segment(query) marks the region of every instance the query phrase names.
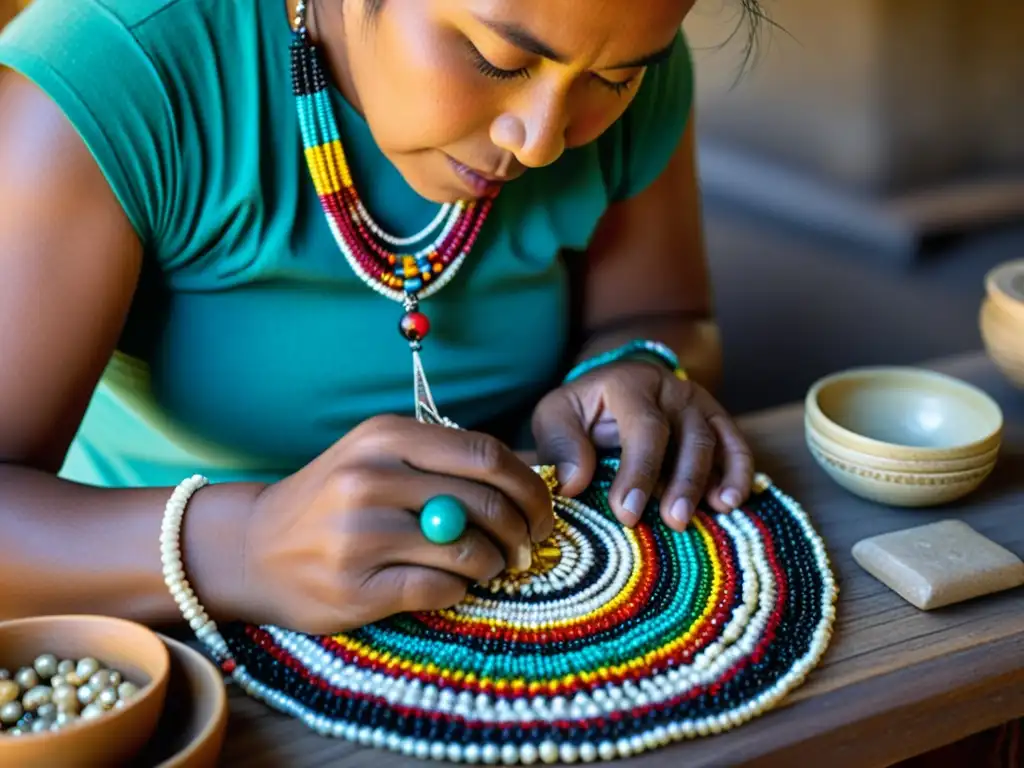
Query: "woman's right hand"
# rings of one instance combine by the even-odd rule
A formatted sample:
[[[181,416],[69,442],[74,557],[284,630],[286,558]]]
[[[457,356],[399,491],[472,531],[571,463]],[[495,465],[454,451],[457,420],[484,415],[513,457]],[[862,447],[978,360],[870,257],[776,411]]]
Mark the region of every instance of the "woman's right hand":
[[[250,621],[270,623],[313,634],[328,634],[358,627],[400,612],[437,610],[453,606],[463,598],[470,583],[489,581],[508,567],[525,568],[529,563],[531,541],[541,541],[551,534],[553,523],[551,497],[545,482],[498,440],[483,434],[423,424],[409,418],[386,416],[365,421],[305,468],[260,492],[249,520],[244,548],[242,613]],[[457,542],[443,546],[429,541],[420,530],[418,513],[429,499],[441,495],[453,495],[463,503],[469,516],[465,532]]]

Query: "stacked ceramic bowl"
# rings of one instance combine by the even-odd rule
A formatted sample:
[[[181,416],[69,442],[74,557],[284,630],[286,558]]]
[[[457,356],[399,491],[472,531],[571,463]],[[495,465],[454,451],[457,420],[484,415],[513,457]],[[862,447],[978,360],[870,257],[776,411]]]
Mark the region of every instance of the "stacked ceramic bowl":
[[[1024,259],[1001,265],[988,274],[986,280],[986,297],[982,304],[979,323],[982,337],[989,357],[1008,379],[1019,387],[1024,388]]]
[[[809,390],[805,404],[805,439],[815,460],[837,483],[858,496],[891,506],[924,507],[951,502],[975,490],[994,469],[1001,441],[1003,418],[1000,408],[985,392],[956,378],[923,369],[892,367],[854,369],[821,379]]]

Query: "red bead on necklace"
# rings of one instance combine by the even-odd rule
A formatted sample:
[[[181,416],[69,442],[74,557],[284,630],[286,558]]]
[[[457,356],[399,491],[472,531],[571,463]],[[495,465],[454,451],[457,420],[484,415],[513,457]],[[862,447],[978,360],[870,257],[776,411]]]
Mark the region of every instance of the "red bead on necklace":
[[[430,330],[430,322],[426,315],[417,311],[409,311],[401,319],[399,327],[403,337],[411,343],[420,342],[427,336]]]

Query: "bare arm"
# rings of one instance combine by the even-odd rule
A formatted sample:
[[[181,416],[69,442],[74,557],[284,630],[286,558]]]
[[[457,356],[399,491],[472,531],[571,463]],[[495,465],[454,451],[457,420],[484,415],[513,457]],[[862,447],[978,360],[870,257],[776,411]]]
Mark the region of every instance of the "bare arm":
[[[180,618],[160,574],[158,535],[163,508],[172,489],[105,490],[78,485],[55,478],[104,368],[116,346],[136,287],[142,256],[141,243],[87,148],[56,106],[37,88],[18,75],[0,70],[0,437],[0,584],[0,619],[32,614],[68,612],[105,613],[158,624]],[[227,564],[241,562],[232,554],[257,487],[227,484],[199,492],[186,517],[182,541],[189,576],[208,590],[200,596],[213,612],[230,610],[239,578]]]
[[[585,288],[584,327],[588,338],[581,356],[586,358],[635,338],[658,339],[673,349],[692,378],[713,392],[721,377],[721,349],[718,328],[712,313],[712,297],[703,240],[702,217],[695,154],[694,116],[692,112],[684,137],[662,175],[642,193],[611,208],[605,216],[589,250]]]

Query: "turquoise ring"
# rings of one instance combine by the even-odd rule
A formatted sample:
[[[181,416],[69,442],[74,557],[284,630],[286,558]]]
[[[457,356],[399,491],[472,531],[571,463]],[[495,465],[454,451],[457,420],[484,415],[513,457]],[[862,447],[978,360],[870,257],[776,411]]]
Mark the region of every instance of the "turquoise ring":
[[[467,513],[465,507],[460,500],[452,496],[443,495],[432,498],[423,506],[420,516],[420,527],[425,537],[433,543],[441,545],[451,544],[459,539],[465,531],[467,520]]]

